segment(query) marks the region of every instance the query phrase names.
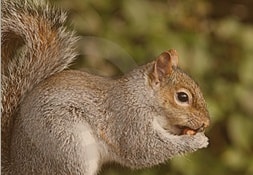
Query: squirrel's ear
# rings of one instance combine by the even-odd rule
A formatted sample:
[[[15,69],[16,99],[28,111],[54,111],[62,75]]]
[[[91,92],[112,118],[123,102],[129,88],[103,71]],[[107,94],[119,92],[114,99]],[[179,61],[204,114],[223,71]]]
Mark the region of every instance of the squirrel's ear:
[[[172,67],[177,67],[178,63],[178,55],[176,51],[177,50],[172,49],[167,51],[166,51],[162,53],[157,57],[155,62],[154,65],[151,75],[151,80],[156,82],[160,82],[161,81],[166,77],[171,74],[172,70]]]

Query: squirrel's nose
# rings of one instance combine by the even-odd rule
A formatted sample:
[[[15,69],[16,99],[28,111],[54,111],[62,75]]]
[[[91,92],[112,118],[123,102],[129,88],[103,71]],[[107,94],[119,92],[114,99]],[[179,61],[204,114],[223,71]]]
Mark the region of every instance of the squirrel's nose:
[[[206,120],[204,120],[200,128],[196,130],[198,131],[196,132],[201,132],[205,131],[205,130],[210,124],[210,119],[209,118]]]
[[[204,119],[202,126],[203,128],[207,128],[210,124],[210,117],[208,115],[208,117]]]

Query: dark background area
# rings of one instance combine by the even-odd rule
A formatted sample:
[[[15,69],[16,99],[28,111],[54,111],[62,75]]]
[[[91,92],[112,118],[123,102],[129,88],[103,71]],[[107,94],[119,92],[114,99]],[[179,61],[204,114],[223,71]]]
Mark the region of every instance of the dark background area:
[[[163,51],[172,48],[176,49],[179,55],[179,65],[185,70],[200,84],[208,105],[212,122],[207,132],[210,142],[209,147],[191,154],[174,158],[162,165],[147,169],[134,171],[115,165],[106,165],[100,175],[125,175],[129,174],[142,175],[247,175],[253,175],[253,24],[253,0],[189,0],[181,1],[177,0],[159,1],[129,0],[125,1],[111,0],[104,1],[98,0],[55,0],[51,2],[59,7],[69,11],[69,27],[77,31],[78,35],[82,36],[80,42],[80,56],[73,68],[91,71],[101,75],[114,77],[121,75],[139,65],[152,60]]]

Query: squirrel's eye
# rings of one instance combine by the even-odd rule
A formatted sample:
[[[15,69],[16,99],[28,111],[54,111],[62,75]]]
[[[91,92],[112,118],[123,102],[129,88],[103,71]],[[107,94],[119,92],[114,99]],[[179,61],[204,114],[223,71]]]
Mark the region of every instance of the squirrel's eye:
[[[182,89],[177,90],[174,96],[174,100],[178,105],[183,106],[187,106],[191,105],[192,101],[192,96],[190,92],[188,92],[190,91],[184,88],[180,88]]]
[[[180,102],[184,103],[189,101],[189,99],[188,94],[187,94],[184,92],[178,92],[177,94],[177,98]]]

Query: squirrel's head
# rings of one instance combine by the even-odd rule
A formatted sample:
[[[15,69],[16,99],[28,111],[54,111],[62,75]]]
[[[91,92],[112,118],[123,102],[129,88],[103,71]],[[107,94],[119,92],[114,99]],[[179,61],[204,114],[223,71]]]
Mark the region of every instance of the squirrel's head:
[[[162,128],[166,130],[170,133],[176,135],[184,135],[182,134],[193,135],[199,132],[203,132],[205,128],[209,125],[210,121],[209,115],[206,104],[201,91],[199,87],[195,81],[178,67],[178,56],[175,50],[170,50],[164,52],[156,58],[153,65],[152,70],[149,76],[150,84],[155,93],[156,98],[159,105],[159,112],[161,112],[160,118],[157,119]]]

